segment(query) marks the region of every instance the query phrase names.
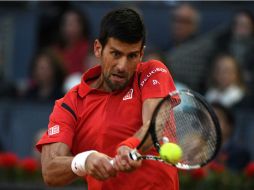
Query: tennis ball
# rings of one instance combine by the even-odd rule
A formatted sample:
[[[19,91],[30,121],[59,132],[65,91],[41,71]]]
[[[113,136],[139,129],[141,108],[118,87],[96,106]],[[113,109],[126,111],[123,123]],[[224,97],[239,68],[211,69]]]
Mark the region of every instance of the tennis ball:
[[[174,164],[175,164],[181,159],[182,155],[182,149],[177,144],[171,143],[167,143],[163,144],[160,148],[160,152],[159,150],[160,156],[164,161]]]

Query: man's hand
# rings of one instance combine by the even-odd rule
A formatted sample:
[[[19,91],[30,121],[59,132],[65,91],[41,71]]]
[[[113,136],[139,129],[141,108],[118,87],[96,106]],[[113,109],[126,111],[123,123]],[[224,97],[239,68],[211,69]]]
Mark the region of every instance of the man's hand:
[[[122,146],[118,148],[116,157],[114,159],[114,163],[113,165],[114,167],[117,171],[130,172],[141,166],[142,162],[141,160],[137,161],[132,160],[129,156],[129,153],[133,150],[127,146]]]
[[[105,180],[111,177],[115,177],[117,172],[116,168],[115,170],[114,168],[110,162],[109,162],[112,158],[104,154],[97,152],[93,152],[95,153],[91,153],[87,158],[85,167],[88,175],[90,175],[99,180]]]

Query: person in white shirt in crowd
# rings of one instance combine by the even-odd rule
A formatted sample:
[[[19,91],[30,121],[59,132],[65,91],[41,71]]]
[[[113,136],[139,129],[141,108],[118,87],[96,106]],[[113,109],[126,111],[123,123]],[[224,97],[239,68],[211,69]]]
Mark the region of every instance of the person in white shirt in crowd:
[[[208,80],[208,87],[205,96],[209,102],[218,102],[227,107],[231,107],[242,100],[246,92],[246,89],[244,81],[243,83],[242,73],[240,68],[235,58],[229,54],[221,54],[217,56],[216,56],[215,60],[212,66],[211,75],[209,79]]]

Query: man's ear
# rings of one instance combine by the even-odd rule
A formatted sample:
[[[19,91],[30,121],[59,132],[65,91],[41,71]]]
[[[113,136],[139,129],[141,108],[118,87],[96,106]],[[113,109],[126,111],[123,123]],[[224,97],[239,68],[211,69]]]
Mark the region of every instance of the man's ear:
[[[143,46],[143,48],[141,50],[140,57],[140,61],[142,61],[144,55],[145,47],[147,46]]]
[[[98,39],[96,39],[94,43],[94,53],[97,58],[100,58],[101,56],[102,50],[102,46]]]

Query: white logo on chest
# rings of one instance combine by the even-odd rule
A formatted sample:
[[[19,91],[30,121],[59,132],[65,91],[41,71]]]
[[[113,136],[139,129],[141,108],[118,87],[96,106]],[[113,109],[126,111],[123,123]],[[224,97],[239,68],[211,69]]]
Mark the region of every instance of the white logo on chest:
[[[133,89],[131,88],[123,98],[123,100],[125,100],[132,99],[133,95]]]

